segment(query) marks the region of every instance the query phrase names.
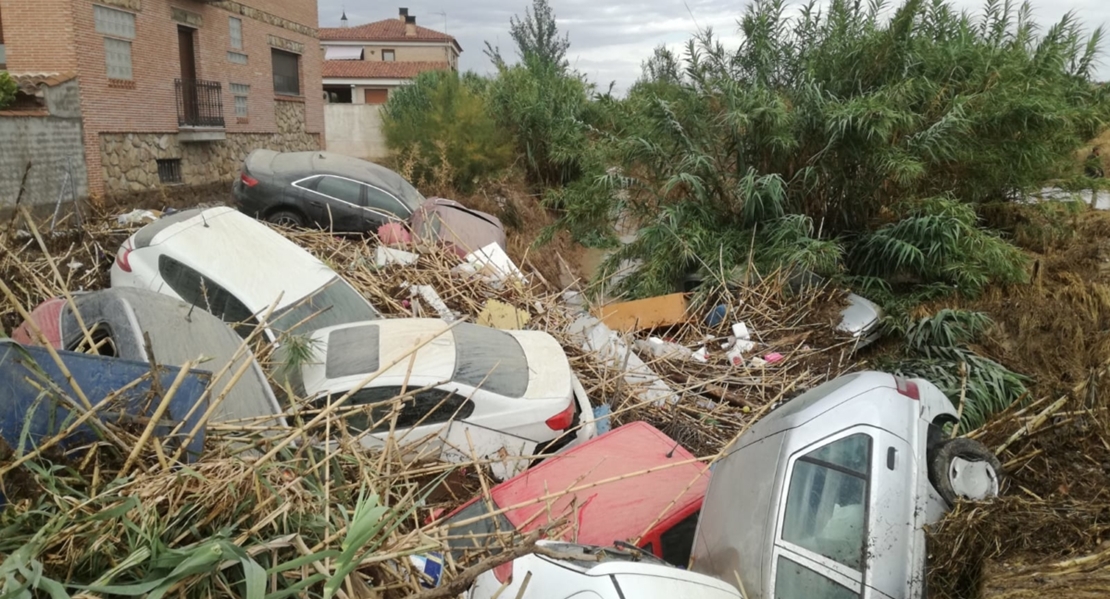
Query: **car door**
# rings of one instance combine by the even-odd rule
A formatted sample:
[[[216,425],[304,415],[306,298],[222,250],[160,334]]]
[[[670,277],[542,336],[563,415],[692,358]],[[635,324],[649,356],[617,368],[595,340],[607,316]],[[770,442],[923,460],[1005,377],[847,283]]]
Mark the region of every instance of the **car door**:
[[[872,428],[856,427],[836,434],[793,454],[789,459],[784,479],[787,486],[781,494],[771,563],[770,592],[763,595],[769,599],[844,599],[876,596],[867,586],[869,546],[868,535],[875,528],[869,519],[873,497],[873,478],[876,442]]]
[[[406,222],[412,214],[400,200],[387,191],[371,185],[366,185],[366,189],[363,219],[365,231],[375,231],[379,226],[392,222]]]
[[[351,179],[330,175],[323,175],[316,178],[313,186],[304,188],[309,195],[307,202],[313,209],[310,217],[318,227],[339,232],[356,232],[362,230],[363,210],[362,211],[364,185]]]

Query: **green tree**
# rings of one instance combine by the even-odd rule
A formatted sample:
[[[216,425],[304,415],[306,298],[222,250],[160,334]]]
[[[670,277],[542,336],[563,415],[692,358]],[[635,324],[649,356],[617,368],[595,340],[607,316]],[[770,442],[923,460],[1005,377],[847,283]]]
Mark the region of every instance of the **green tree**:
[[[523,19],[515,15],[510,20],[510,35],[516,45],[518,57],[523,60],[532,57],[563,70],[567,68],[566,54],[569,47],[569,35],[564,35],[560,37],[556,22],[556,17],[547,0],[533,0],[532,8],[526,8]],[[493,47],[487,40],[485,54],[500,68],[506,64],[498,48]]]
[[[16,82],[10,76],[7,72],[0,71],[0,109],[4,108],[10,105],[14,102],[16,93],[18,89]]]
[[[412,176],[417,184],[437,182],[446,177],[454,188],[463,192],[470,192],[478,182],[508,168],[512,158],[511,140],[490,113],[486,99],[488,81],[471,73],[461,76],[453,72],[424,72],[410,85],[401,87],[392,93],[383,110],[383,129],[388,146],[395,152],[398,162],[408,162],[413,168]]]

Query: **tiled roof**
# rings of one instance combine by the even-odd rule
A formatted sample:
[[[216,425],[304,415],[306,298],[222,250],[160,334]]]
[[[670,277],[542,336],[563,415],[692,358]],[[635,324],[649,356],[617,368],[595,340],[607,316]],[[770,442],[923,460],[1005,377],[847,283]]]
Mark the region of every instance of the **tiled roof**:
[[[319,38],[323,41],[383,41],[387,42],[408,41],[449,41],[457,43],[454,37],[441,32],[415,25],[415,36],[405,36],[405,24],[397,18],[393,18],[353,27],[341,28],[319,28]]]
[[[75,73],[24,73],[8,72],[9,76],[15,81],[20,91],[29,95],[34,95],[38,93],[40,86],[53,87],[66,82],[76,77]]]
[[[323,78],[409,79],[414,78],[422,72],[434,70],[450,70],[450,65],[446,62],[438,62],[424,61],[416,62],[336,60],[324,61],[323,72]]]

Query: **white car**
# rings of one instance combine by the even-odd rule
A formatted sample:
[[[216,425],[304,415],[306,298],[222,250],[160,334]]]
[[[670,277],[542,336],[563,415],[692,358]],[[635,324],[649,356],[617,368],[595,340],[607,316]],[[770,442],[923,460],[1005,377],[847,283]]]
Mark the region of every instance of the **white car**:
[[[742,599],[742,595],[732,586],[720,580],[678,568],[637,549],[602,548],[552,541],[538,541],[537,546],[559,553],[559,557],[529,554],[480,575],[469,590],[467,599],[491,599],[495,597],[528,599]]]
[[[401,445],[418,442],[421,455],[452,461],[469,461],[474,457],[492,459],[493,474],[503,480],[526,469],[528,456],[557,451],[596,436],[596,427],[586,393],[573,373],[563,349],[550,334],[534,331],[505,331],[464,322],[447,331],[449,324],[438,319],[388,319],[326,328],[313,333],[313,356],[300,368],[305,395],[318,409],[358,388],[346,403],[348,407],[379,404],[347,415],[348,428],[367,447],[379,446],[394,426],[394,441]],[[397,396],[405,396],[394,424],[390,418]],[[431,339],[410,357],[405,357],[415,346]],[[360,390],[359,385],[374,373],[380,373]]]
[[[187,210],[163,217],[139,230],[122,245],[110,272],[111,287],[134,287],[148,289],[186,301],[238,326],[237,331],[244,336],[255,326],[263,324],[271,341],[276,341],[282,331],[300,335],[322,327],[379,319],[380,315],[365,299],[329,267],[306,251],[263,224],[230,207]],[[275,310],[265,324],[259,321],[279,297]]]

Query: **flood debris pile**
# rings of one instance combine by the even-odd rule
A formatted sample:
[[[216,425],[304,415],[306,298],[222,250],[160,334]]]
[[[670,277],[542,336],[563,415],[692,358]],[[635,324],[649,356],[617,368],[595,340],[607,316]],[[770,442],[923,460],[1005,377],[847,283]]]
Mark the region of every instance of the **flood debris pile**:
[[[0,485],[7,506],[0,513],[2,574],[37,592],[80,588],[91,594],[174,593],[191,597],[313,591],[346,597],[401,596],[427,591],[432,577],[446,588],[466,587],[475,576],[525,552],[550,529],[567,530],[569,512],[526,534],[490,533],[506,552],[479,551],[457,556],[446,550],[449,535],[435,519],[475,497],[488,498],[495,481],[488,457],[441,462],[425,452],[424,440],[390,433],[374,444],[349,426],[356,411],[340,409],[338,396],[304,410],[304,398],[288,397],[289,382],[273,378],[277,365],[258,328],[243,341],[240,352],[255,351],[283,401],[281,414],[219,421],[197,406],[184,419],[193,424],[203,412],[203,450],[185,448],[177,412],[162,408],[187,396],[171,367],[147,356],[135,366],[146,371],[142,409],[120,405],[110,391],[86,396],[78,381],[63,374],[75,354],[50,348],[40,358],[60,375],[27,366],[15,343],[5,342],[3,360],[28,368],[22,374],[43,398],[62,397],[61,421],[79,420],[94,431],[91,440],[70,448],[5,430]],[[385,249],[368,240],[284,228],[281,233],[342,276],[387,317],[439,318],[449,326],[461,321],[546,332],[559,341],[595,412],[576,415],[577,426],[597,426],[598,432],[645,420],[698,456],[713,456],[772,403],[790,398],[853,367],[849,344],[831,333],[840,299],[832,289],[793,297],[774,276],[739,290],[710,289],[692,296],[677,319],[650,328],[609,326],[585,289],[559,289],[518,255],[519,267],[495,248],[463,258],[434,248],[408,246]],[[121,242],[137,230],[111,217],[88,218],[84,227],[66,232],[46,230],[28,216],[0,235],[3,329],[13,332],[42,302],[54,298],[75,311],[74,294],[104,288]],[[212,373],[203,356],[186,363],[210,382],[204,392],[189,388],[198,406],[223,400],[236,377],[229,367]],[[575,494],[554,488],[531,503],[547,508]],[[643,345],[657,341],[689,350],[681,355],[658,354]],[[99,337],[84,347],[99,346],[99,362],[118,360]],[[403,359],[419,351],[416,346],[401,352]],[[95,323],[89,322],[83,334],[92,337]]]

